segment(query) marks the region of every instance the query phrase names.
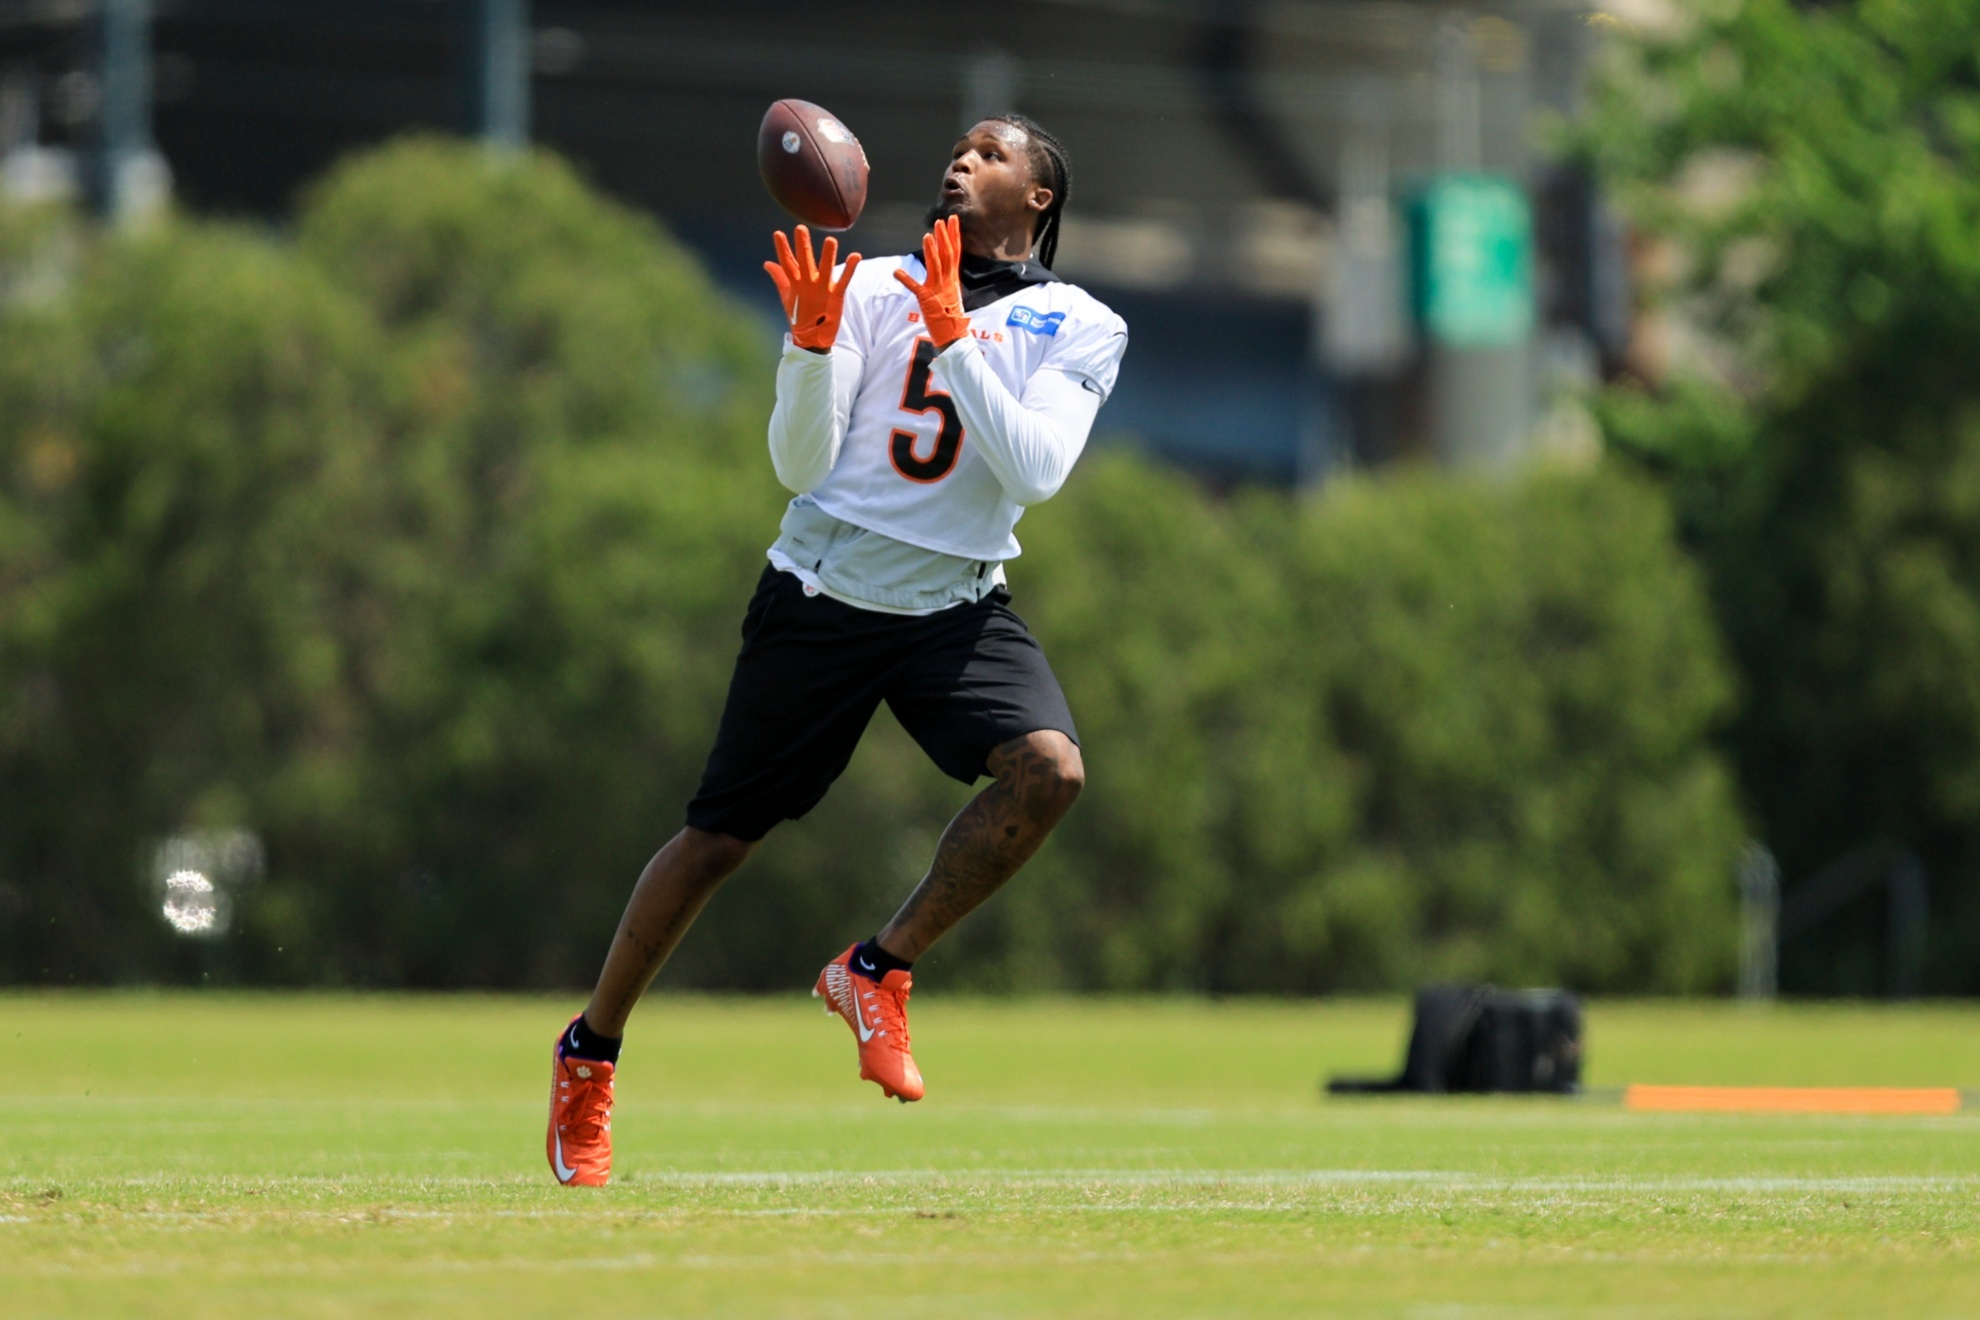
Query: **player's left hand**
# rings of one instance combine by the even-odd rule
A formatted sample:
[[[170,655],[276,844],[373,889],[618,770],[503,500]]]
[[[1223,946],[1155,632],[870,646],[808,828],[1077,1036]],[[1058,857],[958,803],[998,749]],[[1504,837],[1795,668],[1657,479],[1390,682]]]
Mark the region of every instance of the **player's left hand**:
[[[938,351],[969,335],[969,321],[963,308],[959,282],[960,244],[959,217],[950,216],[937,221],[923,241],[923,252],[926,281],[917,283],[903,270],[895,270],[894,277],[915,295],[921,306],[923,320]]]

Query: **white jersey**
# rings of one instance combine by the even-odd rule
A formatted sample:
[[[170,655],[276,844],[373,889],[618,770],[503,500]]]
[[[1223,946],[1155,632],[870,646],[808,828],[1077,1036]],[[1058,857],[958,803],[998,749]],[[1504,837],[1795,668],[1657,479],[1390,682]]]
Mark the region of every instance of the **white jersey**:
[[[787,350],[770,437],[781,478],[833,517],[919,548],[992,564],[1020,553],[1013,529],[1025,507],[1054,493],[1083,446],[1093,413],[1113,388],[1128,337],[1124,320],[1086,292],[1064,281],[1030,283],[969,313],[972,336],[938,355],[922,324],[918,301],[892,275],[899,269],[920,280],[925,274],[918,256],[863,261],[852,277],[830,366],[830,395],[825,392],[820,356]]]

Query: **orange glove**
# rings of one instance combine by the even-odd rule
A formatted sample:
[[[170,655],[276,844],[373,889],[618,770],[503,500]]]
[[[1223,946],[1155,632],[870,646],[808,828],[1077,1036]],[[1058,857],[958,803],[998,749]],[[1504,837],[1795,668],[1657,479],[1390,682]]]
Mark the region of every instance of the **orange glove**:
[[[893,276],[915,295],[921,306],[923,319],[938,351],[970,335],[969,321],[963,308],[958,276],[961,251],[958,217],[950,216],[937,222],[923,241],[924,264],[927,276],[926,283],[917,283],[902,270],[896,270]]]
[[[820,353],[828,351],[836,340],[847,286],[861,258],[858,253],[848,255],[842,275],[835,283],[832,279],[837,249],[837,238],[827,236],[818,260],[814,259],[808,228],[800,224],[795,230],[797,253],[781,230],[773,233],[778,260],[763,265],[776,285],[791,323],[792,341],[799,346]]]

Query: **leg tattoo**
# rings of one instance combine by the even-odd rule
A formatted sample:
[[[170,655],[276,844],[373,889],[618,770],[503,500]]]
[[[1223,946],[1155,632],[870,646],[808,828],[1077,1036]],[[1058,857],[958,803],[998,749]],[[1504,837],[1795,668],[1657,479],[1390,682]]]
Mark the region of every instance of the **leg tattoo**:
[[[994,892],[1030,858],[1076,799],[1083,784],[1083,767],[1077,747],[1063,734],[1046,730],[1001,745],[992,752],[987,766],[996,779],[955,817],[945,831],[930,869],[878,939],[883,949],[911,962]]]

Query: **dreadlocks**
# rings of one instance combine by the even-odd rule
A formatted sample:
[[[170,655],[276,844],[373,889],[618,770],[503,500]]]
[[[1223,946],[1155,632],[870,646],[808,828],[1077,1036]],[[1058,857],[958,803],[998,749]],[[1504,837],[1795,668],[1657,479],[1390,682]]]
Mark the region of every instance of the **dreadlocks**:
[[[1025,115],[1012,112],[994,116],[991,121],[1011,125],[1026,135],[1028,156],[1034,179],[1052,191],[1052,200],[1040,215],[1034,235],[1035,251],[1038,261],[1048,269],[1052,266],[1058,244],[1062,212],[1068,198],[1072,176],[1070,156],[1063,144],[1035,121]]]

